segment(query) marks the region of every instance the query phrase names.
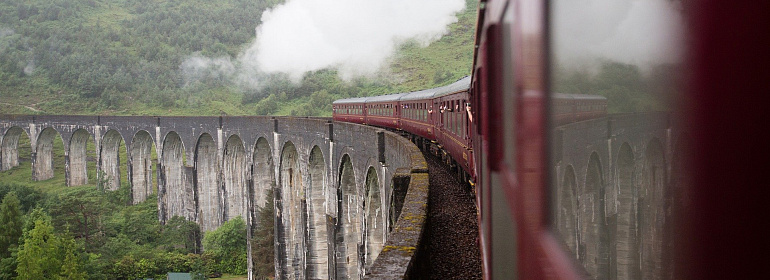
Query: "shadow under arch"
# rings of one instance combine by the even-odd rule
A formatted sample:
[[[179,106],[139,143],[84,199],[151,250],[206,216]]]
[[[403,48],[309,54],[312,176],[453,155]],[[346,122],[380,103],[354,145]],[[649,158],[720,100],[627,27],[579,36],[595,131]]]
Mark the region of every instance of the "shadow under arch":
[[[196,194],[198,209],[197,217],[202,232],[212,231],[221,225],[223,221],[223,214],[221,211],[221,195],[218,178],[219,170],[217,159],[218,155],[218,147],[212,136],[207,133],[203,133],[199,138],[196,146],[194,162],[195,166]]]
[[[153,149],[158,150],[154,146],[154,142],[152,137],[149,132],[142,130],[135,133],[131,142],[128,155],[130,162],[132,203],[137,204],[144,201],[154,193],[153,168]]]
[[[308,205],[308,212],[310,223],[308,223],[309,245],[306,258],[308,263],[306,275],[308,279],[328,279],[329,271],[329,254],[328,237],[326,213],[326,195],[327,191],[326,178],[326,165],[324,156],[320,148],[316,144],[311,151],[308,160],[308,170],[309,182],[308,191],[310,203]]]

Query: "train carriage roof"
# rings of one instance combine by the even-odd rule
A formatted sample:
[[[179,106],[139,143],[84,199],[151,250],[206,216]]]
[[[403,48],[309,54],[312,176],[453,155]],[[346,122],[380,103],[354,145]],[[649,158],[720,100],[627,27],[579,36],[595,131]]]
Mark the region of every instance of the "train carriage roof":
[[[467,76],[451,84],[441,87],[437,88],[438,90],[434,97],[439,97],[461,91],[466,91],[470,88],[471,76]]]
[[[333,101],[333,105],[344,104],[356,104],[365,103],[365,101],[370,97],[355,97],[357,98],[353,98],[341,99]]]
[[[397,101],[404,95],[408,93],[397,93],[395,94],[384,95],[369,97],[366,101],[366,103],[372,103],[377,102],[375,103],[390,102]]]
[[[429,99],[434,97],[438,97],[464,90],[467,90],[470,86],[471,77],[467,76],[449,85],[444,86],[430,89],[423,90],[407,93],[400,98],[400,101],[405,101],[418,100]]]

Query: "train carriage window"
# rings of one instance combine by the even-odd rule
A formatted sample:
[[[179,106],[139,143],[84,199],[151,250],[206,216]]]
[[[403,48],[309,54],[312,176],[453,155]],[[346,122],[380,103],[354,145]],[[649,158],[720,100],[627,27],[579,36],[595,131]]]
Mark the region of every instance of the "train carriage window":
[[[673,191],[676,176],[665,173],[672,170],[670,156],[677,153],[674,143],[667,143],[679,132],[673,126],[671,100],[676,100],[681,90],[681,78],[687,75],[687,68],[682,66],[685,16],[681,0],[618,1],[554,0],[549,2],[550,58],[550,126],[548,131],[550,147],[549,172],[549,201],[551,228],[562,243],[565,254],[572,257],[575,264],[591,279],[668,279],[673,275],[672,236],[678,225],[673,222],[673,205],[683,204]]]
[[[456,129],[457,123],[456,118],[457,116],[455,108],[455,100],[452,100],[450,103],[451,113],[450,115],[451,119],[452,127],[451,125],[451,130],[453,134],[456,134]]]
[[[452,106],[451,101],[448,101],[447,100],[445,109],[446,108],[445,112],[446,118],[446,127],[449,132],[450,132],[453,130],[452,123],[453,112],[451,110]]]
[[[461,117],[461,113],[459,104],[460,104],[459,100],[455,100],[454,103],[454,120],[455,124],[454,129],[455,135],[459,136],[460,134]]]
[[[446,111],[447,104],[444,100],[444,102],[442,102],[443,109],[444,109],[442,113],[442,127],[443,125],[446,129],[447,122],[448,116],[447,118],[448,113]]]
[[[425,104],[426,103],[420,103],[421,113],[421,119],[422,121],[426,121],[427,119],[427,110]]]

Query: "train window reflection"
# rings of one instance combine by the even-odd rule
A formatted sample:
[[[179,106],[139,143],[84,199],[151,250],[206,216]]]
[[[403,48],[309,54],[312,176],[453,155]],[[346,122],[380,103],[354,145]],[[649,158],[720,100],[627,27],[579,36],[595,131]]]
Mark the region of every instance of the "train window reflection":
[[[672,102],[679,94],[684,69],[681,65],[683,54],[684,12],[680,0],[554,0],[550,6],[550,61],[549,136],[550,218],[552,230],[561,241],[564,251],[588,279],[671,279],[673,274],[672,234],[676,229],[671,213],[676,199],[672,190],[671,157],[678,152],[672,149],[676,137],[672,133]]]

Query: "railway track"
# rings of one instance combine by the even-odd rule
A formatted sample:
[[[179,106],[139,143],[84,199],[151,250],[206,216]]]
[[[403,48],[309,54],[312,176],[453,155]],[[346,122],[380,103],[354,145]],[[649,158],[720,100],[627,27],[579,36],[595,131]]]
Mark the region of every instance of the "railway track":
[[[451,171],[448,165],[444,164],[441,159],[427,152],[423,152],[429,168],[430,180],[429,207],[428,211],[429,221],[427,237],[430,260],[430,269],[429,274],[431,279],[482,279],[482,274],[480,254],[478,239],[479,233],[477,221],[475,201],[466,186],[457,180],[456,173]]]

